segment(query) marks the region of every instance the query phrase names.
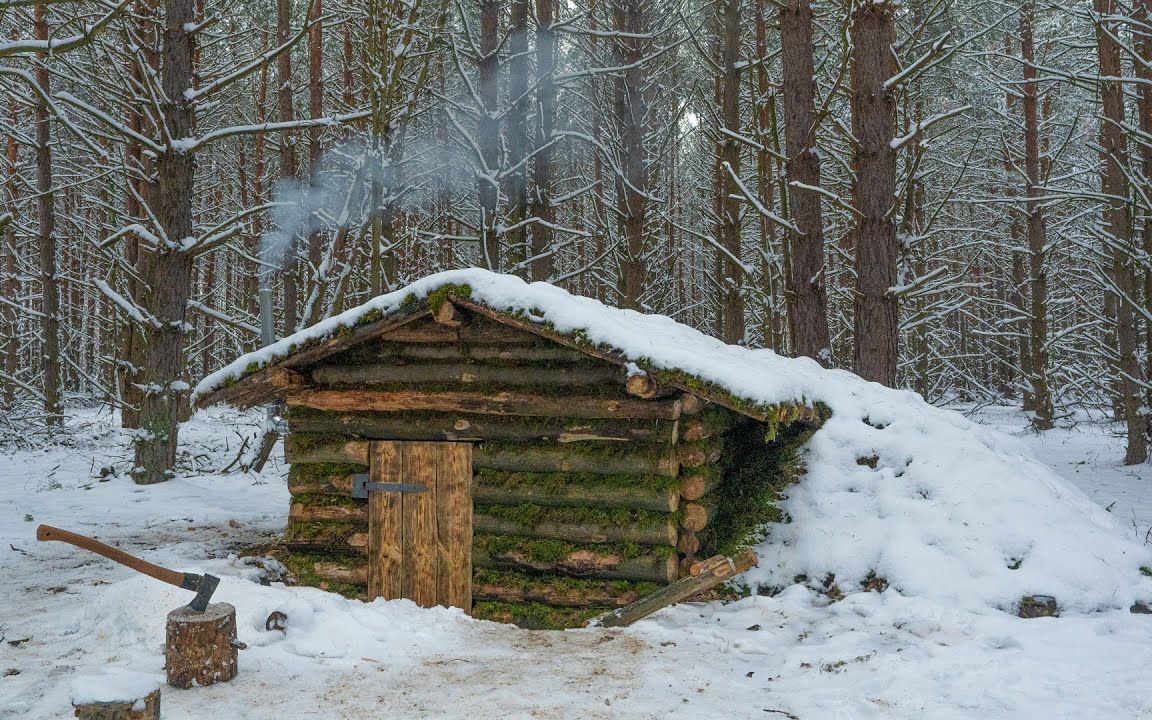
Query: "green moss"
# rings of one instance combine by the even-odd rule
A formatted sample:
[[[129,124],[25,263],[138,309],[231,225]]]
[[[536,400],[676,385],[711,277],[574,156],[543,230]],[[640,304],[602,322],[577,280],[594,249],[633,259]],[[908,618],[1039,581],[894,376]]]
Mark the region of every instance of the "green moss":
[[[611,543],[581,544],[552,539],[536,539],[513,535],[475,535],[473,547],[496,559],[515,553],[522,554],[530,561],[542,563],[556,563],[577,552],[586,551],[602,557],[613,556],[629,559],[639,557],[646,552],[654,552],[658,557],[663,550],[675,552],[675,548],[665,548],[661,547],[647,548],[636,543],[621,542]]]
[[[348,495],[322,494],[299,494],[292,497],[293,504],[300,504],[306,507],[338,507],[357,508],[365,505],[366,501],[353,498]]]
[[[353,474],[362,473],[368,470],[367,466],[349,463],[300,463],[292,465],[289,472],[301,480],[320,480],[331,477],[341,477]]]
[[[534,443],[512,440],[486,440],[483,445],[486,452],[522,453],[526,448],[542,447],[550,452],[559,451],[563,457],[600,458],[612,458],[632,456],[640,454],[651,454],[651,449],[644,448],[638,452],[638,448],[629,443],[613,441],[592,441],[568,443],[556,443],[550,442]]]
[[[294,577],[298,585],[314,587],[342,595],[351,599],[363,598],[367,593],[367,587],[359,584],[327,580],[320,577],[315,573],[315,563],[320,562],[338,562],[337,558],[318,554],[293,552],[282,554],[279,558]]]
[[[513,505],[487,504],[478,504],[475,509],[477,512],[515,523],[523,528],[534,528],[543,523],[604,526],[631,525],[638,525],[642,527],[655,527],[666,524],[674,515],[670,513],[662,513],[623,508],[557,507],[531,504]]]
[[[429,293],[427,300],[427,305],[429,309],[435,313],[441,308],[443,304],[448,298],[452,297],[464,299],[469,299],[472,295],[472,288],[465,284],[446,284]]]
[[[535,590],[556,591],[566,591],[576,594],[588,594],[592,593],[624,595],[626,593],[634,593],[639,596],[650,594],[661,588],[658,584],[645,581],[617,580],[603,580],[547,575],[532,575],[514,571],[478,568],[473,573],[473,582],[519,589],[523,591]]]
[[[306,452],[314,450],[320,447],[347,442],[356,438],[336,433],[290,433],[286,439],[293,450],[300,452]]]
[[[367,532],[367,524],[343,521],[310,521],[308,522],[290,522],[285,535],[286,540],[293,542],[311,541],[321,539],[327,542],[337,542],[357,533]]]
[[[763,423],[745,422],[726,434],[731,449],[722,460],[724,478],[717,491],[719,504],[715,520],[710,527],[711,534],[702,554],[720,553],[731,555],[759,540],[766,525],[787,520],[777,505],[782,490],[796,480],[803,471],[799,451],[815,431],[811,426],[796,424],[781,426],[774,440],[768,443],[763,440]]]
[[[1152,567],[1142,566],[1139,571],[1145,576],[1152,577]]]
[[[503,471],[483,468],[478,471],[477,476],[483,484],[495,487],[512,488],[528,486],[538,488],[559,490],[566,486],[577,485],[588,487],[615,488],[642,487],[659,490],[677,486],[681,480],[677,477],[621,474],[601,474],[586,472],[553,473],[533,472]]]
[[[473,612],[474,617],[493,621],[514,624],[526,629],[543,630],[558,630],[581,627],[584,622],[608,610],[607,608],[559,608],[537,603],[517,603],[486,601],[474,603]]]

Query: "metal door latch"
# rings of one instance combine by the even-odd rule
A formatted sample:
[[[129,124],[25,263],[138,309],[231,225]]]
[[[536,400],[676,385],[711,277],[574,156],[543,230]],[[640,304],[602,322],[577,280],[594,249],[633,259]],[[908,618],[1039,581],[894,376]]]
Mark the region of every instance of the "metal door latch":
[[[383,492],[405,492],[412,493],[425,492],[427,487],[419,484],[399,483],[379,483],[371,482],[370,474],[354,474],[352,478],[352,483],[351,497],[358,499],[367,499],[370,492],[378,491]]]

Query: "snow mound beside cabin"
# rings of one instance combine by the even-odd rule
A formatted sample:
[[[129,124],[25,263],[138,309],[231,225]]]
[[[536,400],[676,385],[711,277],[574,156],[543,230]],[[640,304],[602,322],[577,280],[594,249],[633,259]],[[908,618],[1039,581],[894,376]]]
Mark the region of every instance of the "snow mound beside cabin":
[[[1063,612],[1088,612],[1152,600],[1152,580],[1141,576],[1140,567],[1152,565],[1152,549],[1135,540],[1114,518],[1029,453],[1019,441],[927,403],[919,395],[867,382],[849,372],[825,369],[807,358],[785,358],[770,351],[731,346],[666,317],[613,308],[545,283],[527,283],[515,277],[472,269],[435,274],[240,358],[204,379],[194,392],[201,396],[252,368],[283,358],[304,342],[329,336],[370,312],[388,313],[400,310],[406,298],[423,297],[446,285],[468,285],[473,302],[539,322],[567,334],[577,333],[596,345],[613,348],[642,367],[687,372],[751,403],[823,402],[833,415],[814,436],[805,450],[806,474],[781,504],[793,522],[770,526],[768,538],[758,548],[761,564],[744,578],[751,583],[786,587],[800,575],[821,581],[831,573],[842,592],[859,590],[871,572],[885,578],[896,591],[963,607],[1012,610],[1023,594],[1055,595]]]

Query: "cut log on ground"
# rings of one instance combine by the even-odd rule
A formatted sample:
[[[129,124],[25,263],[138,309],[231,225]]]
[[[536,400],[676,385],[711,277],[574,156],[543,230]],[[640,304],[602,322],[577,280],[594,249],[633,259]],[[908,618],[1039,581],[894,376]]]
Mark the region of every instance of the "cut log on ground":
[[[734,557],[715,556],[696,565],[691,574],[629,605],[591,620],[587,625],[591,627],[617,627],[629,625],[667,606],[686,600],[719,584],[747,570],[756,565],[756,556],[750,549]]]
[[[231,680],[236,676],[238,668],[238,649],[235,607],[227,603],[213,603],[203,613],[184,607],[172,611],[167,618],[165,662],[168,683],[175,687],[187,689],[195,685],[206,686]]]
[[[484,393],[363,390],[303,390],[286,394],[288,407],[301,407],[342,412],[372,411],[383,412],[414,411],[459,412],[484,414],[582,418],[627,418],[676,420],[681,414],[681,402],[677,400],[656,400],[652,401],[590,397],[538,396],[510,392]]]
[[[161,698],[159,688],[139,698],[123,701],[89,702],[73,703],[75,717],[81,720],[160,720]]]

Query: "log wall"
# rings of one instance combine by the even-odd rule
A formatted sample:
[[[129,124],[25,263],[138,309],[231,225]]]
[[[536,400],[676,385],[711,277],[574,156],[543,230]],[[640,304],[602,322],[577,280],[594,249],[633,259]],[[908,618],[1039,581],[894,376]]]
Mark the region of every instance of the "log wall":
[[[369,440],[472,440],[474,471],[473,615],[535,627],[571,627],[610,608],[623,606],[677,579],[685,566],[724,540],[712,528],[724,526],[726,478],[738,478],[739,458],[752,437],[742,416],[681,393],[638,392],[622,368],[484,318],[457,313],[449,326],[430,321],[409,325],[301,371],[306,385],[287,397],[289,434],[284,444],[292,498],[283,559],[300,581],[358,598],[367,595],[367,502],[350,498],[352,474],[367,472]]]

